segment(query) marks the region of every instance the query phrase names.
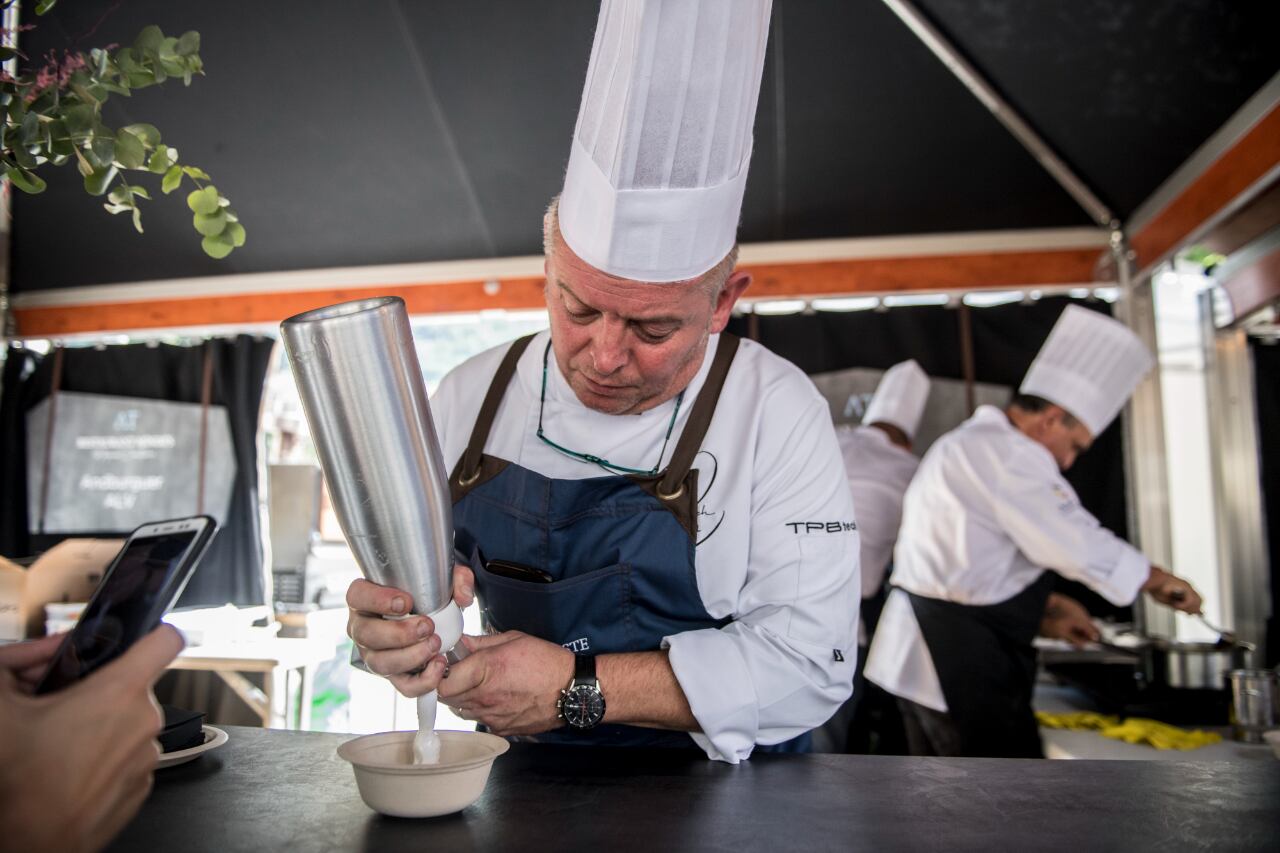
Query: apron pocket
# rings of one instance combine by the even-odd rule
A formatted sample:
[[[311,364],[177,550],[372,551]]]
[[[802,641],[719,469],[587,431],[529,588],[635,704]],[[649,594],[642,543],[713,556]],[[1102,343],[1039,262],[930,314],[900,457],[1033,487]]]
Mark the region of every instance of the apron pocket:
[[[563,646],[577,653],[603,653],[632,651],[631,586],[631,566],[624,562],[551,583],[529,582],[495,575],[474,559],[471,566],[476,575],[476,590],[487,629],[497,632],[517,630]]]

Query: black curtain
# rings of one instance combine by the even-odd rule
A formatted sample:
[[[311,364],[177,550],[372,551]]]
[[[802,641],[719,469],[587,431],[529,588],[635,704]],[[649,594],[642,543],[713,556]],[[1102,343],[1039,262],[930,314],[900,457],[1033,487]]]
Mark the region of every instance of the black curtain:
[[[1268,538],[1270,615],[1267,623],[1265,653],[1266,666],[1280,665],[1280,442],[1273,437],[1280,435],[1280,344],[1250,339],[1254,364],[1262,491],[1265,529]]]
[[[213,364],[211,403],[227,408],[237,469],[227,518],[177,605],[266,604],[261,533],[258,513],[257,434],[262,393],[274,341],[243,335],[192,346],[138,344],[64,349],[60,390],[193,403],[201,402],[205,347],[209,347]],[[28,533],[26,412],[50,394],[54,358],[11,346],[5,363],[0,420],[0,555],[25,556],[39,554],[66,537]],[[86,535],[119,536],[129,531],[99,531]]]
[[[746,337],[755,329],[759,342],[811,374],[861,367],[881,370],[913,357],[930,376],[964,380],[960,309],[940,306],[895,307],[886,311],[833,312],[735,318],[729,330]],[[975,381],[1016,388],[1064,308],[1072,303],[1110,315],[1110,305],[1102,301],[1074,300],[1067,297],[1046,297],[1026,305],[1019,303],[968,310],[972,334]],[[1101,434],[1066,475],[1084,505],[1108,528],[1123,538],[1127,536],[1126,486],[1121,424],[1119,418]],[[1080,600],[1095,615],[1129,619],[1131,608],[1117,608],[1084,586],[1058,578],[1057,589]]]

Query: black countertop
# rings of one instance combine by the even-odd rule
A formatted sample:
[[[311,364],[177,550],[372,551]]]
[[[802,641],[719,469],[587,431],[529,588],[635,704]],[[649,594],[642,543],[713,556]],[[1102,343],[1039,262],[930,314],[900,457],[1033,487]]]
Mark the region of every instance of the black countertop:
[[[383,818],[361,801],[350,766],[335,756],[336,747],[351,736],[226,727],[231,740],[191,763],[157,772],[155,790],[109,851],[298,851],[353,850],[458,853],[468,850],[664,851],[919,850],[1275,850],[1280,838],[1280,762],[1066,761],[983,759],[940,759],[830,755],[761,755],[734,767],[692,753],[563,747],[518,744],[497,761],[482,799],[457,815],[421,820]]]

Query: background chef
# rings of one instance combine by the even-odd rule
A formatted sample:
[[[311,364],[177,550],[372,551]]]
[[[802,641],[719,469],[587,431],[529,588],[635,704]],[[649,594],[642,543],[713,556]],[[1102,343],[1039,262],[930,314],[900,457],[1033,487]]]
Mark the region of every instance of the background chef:
[[[474,583],[491,635],[466,641],[471,654],[440,680],[445,665],[428,619],[385,621],[377,617],[411,610],[408,594],[359,580],[349,590],[352,635],[372,670],[389,676],[401,692],[414,697],[439,687],[441,700],[499,733],[575,742],[699,746],[712,758],[737,762],[759,745],[793,743],[828,718],[849,694],[855,656],[858,535],[826,402],[798,369],[753,343],[721,334],[750,277],[734,271],[735,243],[770,14],[770,0],[603,3],[563,191],[545,216],[546,295],[551,331],[481,354],[446,376],[432,402],[453,491],[456,544],[469,563],[455,571],[455,594],[466,605]]]
[[[888,600],[869,652],[865,677],[900,698],[912,751],[917,754],[1015,756],[1042,756],[1038,730],[1030,706],[1036,661],[1031,642],[1044,615],[1054,572],[1088,585],[1115,604],[1129,604],[1144,590],[1158,601],[1188,612],[1199,612],[1201,599],[1190,585],[1162,570],[1105,528],[1082,506],[1062,474],[1114,418],[1153,362],[1142,342],[1121,323],[1086,308],[1071,306],[1064,310],[1006,411],[986,405],[929,449],[907,493]]]
[[[920,461],[910,450],[928,398],[930,379],[916,361],[908,360],[892,366],[881,378],[858,427],[838,429],[837,436],[858,520],[860,539],[861,597],[859,635],[859,663],[852,696],[815,735],[815,749],[833,752],[881,750],[897,751],[901,748],[896,703],[873,685],[869,691],[861,675],[866,648],[884,602],[883,587],[901,522],[903,497]],[[886,735],[893,744],[880,743]]]

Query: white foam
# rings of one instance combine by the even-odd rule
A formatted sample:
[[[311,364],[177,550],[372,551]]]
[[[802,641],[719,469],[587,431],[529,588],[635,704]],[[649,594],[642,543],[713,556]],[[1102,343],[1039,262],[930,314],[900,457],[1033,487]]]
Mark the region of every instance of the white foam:
[[[439,762],[441,746],[440,740],[435,731],[435,727],[438,699],[436,690],[417,698],[419,729],[414,739],[414,764],[434,764]]]

